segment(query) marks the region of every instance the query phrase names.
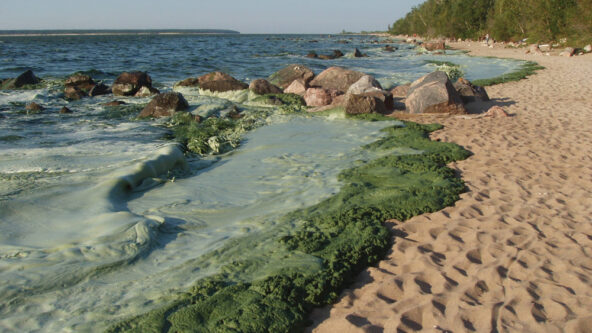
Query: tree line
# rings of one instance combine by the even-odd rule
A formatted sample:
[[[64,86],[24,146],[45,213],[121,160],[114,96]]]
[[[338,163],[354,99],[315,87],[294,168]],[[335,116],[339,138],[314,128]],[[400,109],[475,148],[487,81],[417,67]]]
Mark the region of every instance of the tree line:
[[[581,45],[592,42],[592,0],[428,0],[414,8],[403,18],[398,20],[389,28],[389,32],[396,34],[417,34],[422,36],[433,37],[467,38],[474,39],[481,38],[487,34],[496,40],[511,41],[517,41],[528,38],[531,43],[555,41],[566,38],[569,45]]]

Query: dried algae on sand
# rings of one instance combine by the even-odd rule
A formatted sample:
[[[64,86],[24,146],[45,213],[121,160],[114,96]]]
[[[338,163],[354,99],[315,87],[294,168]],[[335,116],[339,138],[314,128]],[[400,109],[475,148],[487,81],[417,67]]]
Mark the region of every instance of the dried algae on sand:
[[[445,163],[467,158],[470,153],[455,144],[430,141],[429,132],[442,128],[440,125],[423,125],[405,122],[384,128],[385,136],[363,148],[375,153],[372,160],[359,162],[351,168],[340,173],[339,178],[343,185],[340,192],[311,207],[297,210],[280,217],[274,227],[263,236],[272,237],[276,248],[258,258],[237,260],[227,265],[214,275],[199,281],[172,304],[120,322],[109,328],[108,332],[172,332],[181,331],[204,332],[290,332],[302,330],[307,324],[307,314],[312,308],[336,301],[339,293],[358,272],[383,258],[392,241],[392,236],[383,225],[384,221],[394,218],[404,220],[421,213],[436,211],[454,203],[464,189],[464,184]],[[244,246],[257,247],[257,239],[245,238],[227,245],[238,250]],[[380,116],[366,116],[367,120],[391,119]]]

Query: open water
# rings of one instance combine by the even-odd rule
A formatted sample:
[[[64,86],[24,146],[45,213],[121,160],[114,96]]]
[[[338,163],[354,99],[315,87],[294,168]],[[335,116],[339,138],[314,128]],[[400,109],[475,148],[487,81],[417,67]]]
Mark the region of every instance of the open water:
[[[360,159],[373,158],[360,147],[381,137],[382,123],[361,122],[338,117],[310,117],[276,114],[266,118],[263,126],[245,135],[241,146],[233,152],[214,156],[185,155],[177,145],[165,138],[168,131],[159,121],[137,121],[134,116],[150,98],[122,98],[129,106],[113,109],[102,105],[114,96],[104,96],[67,103],[62,93],[64,78],[80,70],[109,85],[122,71],[147,71],[160,91],[171,91],[175,82],[214,71],[224,71],[245,82],[268,76],[288,64],[302,63],[319,72],[331,66],[342,66],[373,75],[387,88],[413,80],[437,68],[427,60],[449,61],[460,65],[468,80],[492,77],[517,70],[519,61],[472,57],[450,50],[444,55],[419,54],[408,45],[391,44],[399,48],[393,53],[383,51],[386,40],[369,36],[286,35],[115,35],[111,36],[56,36],[0,37],[0,78],[15,77],[29,68],[48,83],[44,88],[21,91],[0,91],[0,331],[97,331],[120,319],[148,311],[168,302],[199,279],[215,273],[222,264],[244,257],[261,257],[262,270],[242,278],[246,280],[264,277],[267,266],[291,264],[268,236],[270,231],[281,233],[291,226],[274,226],[274,218],[296,209],[312,205],[340,190],[336,175]],[[223,113],[235,105],[257,112],[257,108],[246,104],[244,94],[210,96],[196,91],[183,91],[194,114],[209,115]],[[334,61],[305,58],[309,51],[329,54],[337,48],[347,55]],[[46,110],[31,115],[23,107],[32,101],[44,105]],[[312,269],[319,264],[312,258],[294,258]],[[369,56],[364,58],[352,58],[354,47]],[[74,111],[71,115],[57,112],[64,104]],[[232,241],[238,245],[228,250]]]

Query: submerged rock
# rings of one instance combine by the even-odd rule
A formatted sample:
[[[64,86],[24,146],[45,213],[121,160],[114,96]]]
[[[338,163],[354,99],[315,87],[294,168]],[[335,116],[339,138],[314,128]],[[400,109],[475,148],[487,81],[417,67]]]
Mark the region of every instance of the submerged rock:
[[[61,114],[68,114],[73,112],[68,108],[65,106],[61,108],[59,112]]]
[[[406,109],[408,113],[416,114],[429,113],[439,113],[462,114],[467,113],[460,96],[450,81],[446,73],[441,71],[437,71],[426,75],[411,84],[406,100]]]
[[[270,94],[276,94],[283,93],[282,89],[272,84],[266,80],[264,79],[256,79],[251,82],[249,86],[249,89],[254,92],[254,93],[259,95]]]
[[[354,53],[353,52],[354,57],[366,57],[366,55],[361,53],[359,49],[355,48]]]
[[[139,116],[140,118],[151,117],[157,118],[160,117],[165,117],[173,115],[176,111],[184,111],[190,106],[181,93],[173,92],[168,92],[157,95],[151,101],[141,112]]]
[[[295,64],[291,64],[278,71],[273,74],[268,78],[269,82],[283,89],[287,88],[291,83],[295,80],[301,79],[307,85],[315,76],[314,72],[309,68],[303,65]]]
[[[464,103],[468,103],[478,101],[490,101],[489,97],[484,87],[476,86],[469,81],[463,78],[459,78],[459,80],[453,84],[454,87],[461,97]]]
[[[102,104],[105,106],[116,106],[125,105],[126,103],[122,101],[114,100],[116,101],[112,101],[107,103]]]
[[[38,112],[44,110],[44,107],[34,102],[32,102],[27,105],[26,104],[25,110],[29,111]]]
[[[390,45],[388,45],[384,47],[383,50],[387,52],[395,52],[396,49],[397,51],[397,48]]]
[[[336,59],[344,56],[344,54],[339,50],[334,50],[332,54],[326,55],[319,55],[318,57],[319,59],[328,60]]]
[[[145,72],[135,71],[133,72],[125,72],[120,75],[115,81],[112,86],[112,91],[114,95],[119,96],[133,96],[137,93],[140,88],[145,87],[152,88],[152,78]]]
[[[350,86],[356,82],[366,74],[359,72],[342,68],[343,67],[331,67],[320,73],[317,77],[310,82],[310,87],[315,87],[327,89],[333,89],[344,93],[348,90]]]
[[[15,78],[10,79],[6,79],[2,82],[1,89],[16,89],[21,88],[27,85],[37,84],[42,81],[37,77],[34,74],[31,70],[27,70]]]
[[[318,58],[318,54],[316,52],[312,51],[308,53],[307,53],[306,57],[309,58]]]
[[[213,72],[204,75],[198,78],[199,87],[205,90],[209,90],[213,92],[223,92],[248,89],[248,85],[225,73],[219,72]]]

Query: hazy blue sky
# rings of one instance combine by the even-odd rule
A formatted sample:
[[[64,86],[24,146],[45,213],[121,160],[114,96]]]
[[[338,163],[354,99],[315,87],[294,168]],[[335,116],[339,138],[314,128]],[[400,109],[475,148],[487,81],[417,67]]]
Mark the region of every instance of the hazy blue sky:
[[[53,0],[0,0],[0,30],[45,29],[110,29],[181,28],[185,29],[220,28],[237,30],[244,33],[335,33],[345,29],[349,31],[374,30],[385,30],[387,26],[408,12],[412,6],[420,4],[424,0],[368,0],[364,1],[336,0],[258,0],[254,1],[242,0],[102,0],[95,1]]]

